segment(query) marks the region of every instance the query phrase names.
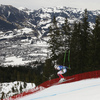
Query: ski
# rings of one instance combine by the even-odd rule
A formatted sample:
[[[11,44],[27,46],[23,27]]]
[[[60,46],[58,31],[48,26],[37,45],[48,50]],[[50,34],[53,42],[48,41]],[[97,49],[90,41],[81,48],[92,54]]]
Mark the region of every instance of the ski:
[[[75,78],[69,78],[71,79],[66,79],[61,82],[58,81],[58,83],[61,83],[72,80]]]
[[[68,79],[65,79],[65,80],[61,82],[57,81],[59,82],[52,84],[54,85],[58,85],[71,80],[75,79],[76,78],[72,78]]]

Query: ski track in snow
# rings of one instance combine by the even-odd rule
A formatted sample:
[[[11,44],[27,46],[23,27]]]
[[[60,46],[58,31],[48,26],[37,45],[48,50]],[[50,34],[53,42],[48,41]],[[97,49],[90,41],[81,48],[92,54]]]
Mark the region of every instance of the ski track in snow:
[[[94,85],[90,86],[77,89],[73,89],[73,90],[67,92],[67,91],[55,94],[45,96],[32,99],[29,100],[35,100],[44,98],[53,96],[61,94],[67,93],[80,90],[92,87],[99,86],[100,86],[100,84],[96,85]]]
[[[93,100],[92,96],[94,97],[97,96],[95,97],[99,96],[100,97],[98,94],[100,91],[100,78],[98,79],[94,79],[84,80],[76,82],[64,84],[52,86],[48,88],[46,88],[46,89],[34,94],[21,98],[20,100],[54,100],[58,99],[56,100],[60,100],[62,95],[66,96],[67,97],[62,99],[65,100],[66,100],[68,96],[68,100],[75,100],[70,98],[74,98],[71,96],[74,96],[74,93],[75,95],[76,93],[75,98],[78,94],[83,96],[83,95],[85,96],[80,98],[82,99],[80,99],[77,97],[78,99],[77,100],[89,100],[85,98],[90,98],[88,99]],[[95,92],[96,90],[97,94],[93,93],[94,92]],[[93,99],[96,100],[98,99]],[[91,93],[92,95],[90,95]],[[60,97],[58,98],[56,97]],[[53,99],[55,98],[57,99]],[[69,97],[70,96],[72,97]]]

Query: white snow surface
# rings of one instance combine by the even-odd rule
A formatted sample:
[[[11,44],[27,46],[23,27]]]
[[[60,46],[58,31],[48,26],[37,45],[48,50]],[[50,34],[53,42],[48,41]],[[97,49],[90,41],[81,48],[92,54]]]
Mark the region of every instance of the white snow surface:
[[[23,65],[31,61],[23,61],[22,58],[13,56],[11,57],[6,58],[5,62],[6,61],[7,62],[3,64],[5,65]]]
[[[96,78],[98,79],[90,79],[78,81],[77,82],[67,83],[59,85],[52,86],[41,91],[30,95],[24,97],[19,99],[20,100],[100,100],[100,78]]]

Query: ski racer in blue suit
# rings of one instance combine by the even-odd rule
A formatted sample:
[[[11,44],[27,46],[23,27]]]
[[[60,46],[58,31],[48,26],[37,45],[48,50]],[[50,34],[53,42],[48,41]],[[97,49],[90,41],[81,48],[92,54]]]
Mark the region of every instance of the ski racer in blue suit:
[[[67,72],[67,69],[71,69],[69,67],[60,65],[56,65],[53,67],[57,70],[60,70],[57,72],[57,76],[58,75],[60,79],[59,82],[64,81],[65,80],[63,75],[61,75]]]

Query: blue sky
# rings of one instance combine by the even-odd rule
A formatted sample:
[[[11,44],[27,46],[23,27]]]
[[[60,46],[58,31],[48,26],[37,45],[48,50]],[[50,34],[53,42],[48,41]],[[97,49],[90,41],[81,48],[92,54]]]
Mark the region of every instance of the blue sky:
[[[89,10],[100,10],[100,0],[0,0],[0,4],[11,5],[12,5],[18,8],[20,7],[24,7],[34,10],[34,9],[38,9],[42,7],[51,7],[60,6],[64,6],[78,8],[86,9],[87,8]]]

